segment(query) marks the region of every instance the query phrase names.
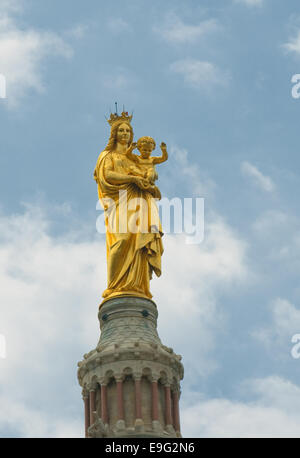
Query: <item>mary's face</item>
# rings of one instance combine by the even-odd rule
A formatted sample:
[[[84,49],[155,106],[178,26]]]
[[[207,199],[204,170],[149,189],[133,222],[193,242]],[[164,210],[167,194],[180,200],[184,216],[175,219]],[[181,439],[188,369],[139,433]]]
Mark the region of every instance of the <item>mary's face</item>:
[[[117,142],[122,143],[120,144],[128,145],[130,138],[131,132],[130,128],[126,123],[122,123],[118,128],[117,133]]]

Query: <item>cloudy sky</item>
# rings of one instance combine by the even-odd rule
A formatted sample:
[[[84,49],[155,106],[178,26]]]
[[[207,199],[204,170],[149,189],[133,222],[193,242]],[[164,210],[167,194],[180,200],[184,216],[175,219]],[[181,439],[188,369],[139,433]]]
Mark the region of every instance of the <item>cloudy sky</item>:
[[[205,201],[205,235],[202,244],[188,245],[184,234],[165,234],[162,278],[152,281],[152,291],[159,310],[159,331],[162,341],[182,355],[185,368],[181,402],[182,429],[184,437],[300,437],[300,361],[294,348],[300,329],[300,293],[299,134],[300,99],[292,97],[292,76],[300,73],[300,9],[299,0],[151,0],[104,1],[98,0],[0,0],[0,73],[6,77],[6,99],[0,99],[1,150],[0,159],[0,343],[6,342],[6,359],[0,351],[0,437],[82,437],[84,420],[81,393],[76,376],[78,360],[98,343],[97,308],[106,283],[105,237],[96,231],[96,187],[92,177],[98,155],[107,143],[109,131],[105,118],[116,101],[134,113],[135,138],[145,134],[167,143],[170,155],[168,163],[159,167],[159,185],[165,197],[203,197]]]

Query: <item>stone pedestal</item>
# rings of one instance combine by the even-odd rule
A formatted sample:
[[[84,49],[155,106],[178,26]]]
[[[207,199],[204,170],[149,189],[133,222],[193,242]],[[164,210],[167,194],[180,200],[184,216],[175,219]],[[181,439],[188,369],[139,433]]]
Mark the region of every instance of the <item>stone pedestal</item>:
[[[101,333],[99,342],[96,348],[84,356],[84,360],[78,364],[78,379],[81,386],[85,408],[85,428],[87,437],[158,437],[180,437],[179,403],[180,391],[180,381],[183,377],[183,366],[181,362],[181,356],[175,354],[171,348],[164,346],[161,342],[157,332],[157,307],[153,301],[137,297],[126,296],[112,298],[103,303],[99,310],[99,318]]]

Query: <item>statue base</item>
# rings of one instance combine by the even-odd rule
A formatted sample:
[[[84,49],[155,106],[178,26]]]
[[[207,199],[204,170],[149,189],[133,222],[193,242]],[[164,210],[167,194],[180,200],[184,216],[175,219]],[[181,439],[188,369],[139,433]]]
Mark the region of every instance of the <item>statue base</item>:
[[[181,356],[175,354],[172,349],[162,344],[157,332],[157,320],[158,314],[156,305],[152,300],[134,296],[118,296],[107,300],[101,304],[98,315],[101,332],[99,341],[96,348],[84,356],[84,360],[78,364],[78,378],[85,399],[86,437],[180,437],[179,407],[180,381],[183,377],[183,367],[181,361]]]
[[[131,292],[125,292],[127,293],[121,292],[117,292],[110,294],[110,296],[108,298],[104,298],[100,305],[99,306],[99,310],[102,306],[102,305],[108,301],[109,301],[114,298],[124,298],[129,297],[131,298],[136,297],[148,300],[151,300],[151,298],[150,298],[145,295],[144,294],[133,291]]]

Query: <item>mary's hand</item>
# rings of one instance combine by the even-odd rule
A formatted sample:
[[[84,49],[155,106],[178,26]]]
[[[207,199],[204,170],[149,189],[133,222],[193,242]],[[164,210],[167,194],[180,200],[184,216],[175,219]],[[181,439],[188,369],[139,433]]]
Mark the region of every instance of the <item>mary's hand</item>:
[[[143,190],[147,190],[151,185],[150,186],[149,180],[148,180],[145,178],[137,176],[135,176],[134,178],[133,176],[133,181],[139,188]]]
[[[154,185],[151,185],[149,189],[148,190],[153,197],[159,200],[161,200],[161,195],[160,191],[158,187]]]

